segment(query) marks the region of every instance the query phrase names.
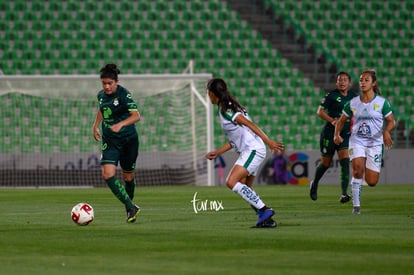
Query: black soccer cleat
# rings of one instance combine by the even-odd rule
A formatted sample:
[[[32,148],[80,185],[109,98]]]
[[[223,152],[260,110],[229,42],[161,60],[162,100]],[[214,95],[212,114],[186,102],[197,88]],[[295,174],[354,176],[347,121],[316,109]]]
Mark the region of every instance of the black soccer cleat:
[[[315,184],[313,180],[310,183],[310,190],[309,195],[310,193],[310,198],[314,201],[318,200],[317,199],[317,188],[318,188],[317,184]]]
[[[342,194],[339,200],[340,203],[345,203],[350,201],[351,197],[347,194],[343,195]]]
[[[135,222],[140,211],[140,207],[139,209],[138,205],[134,205],[132,208],[127,211],[127,222],[129,223],[133,223]]]
[[[257,224],[254,226],[251,227],[253,228],[273,228],[277,227],[277,222],[271,218],[269,218],[263,222],[259,224]]]

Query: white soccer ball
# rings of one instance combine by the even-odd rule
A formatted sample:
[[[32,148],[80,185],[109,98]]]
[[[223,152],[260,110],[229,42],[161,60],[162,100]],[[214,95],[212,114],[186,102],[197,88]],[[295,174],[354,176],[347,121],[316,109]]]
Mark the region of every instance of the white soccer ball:
[[[82,202],[80,203],[79,203],[73,207],[71,213],[71,217],[74,222],[79,225],[87,225],[93,221],[94,219],[94,210],[93,208],[90,204]]]

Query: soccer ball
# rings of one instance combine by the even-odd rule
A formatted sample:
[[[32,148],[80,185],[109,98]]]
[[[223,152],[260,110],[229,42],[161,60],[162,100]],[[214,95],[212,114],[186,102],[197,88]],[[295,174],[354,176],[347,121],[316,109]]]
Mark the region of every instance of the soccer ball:
[[[79,203],[73,207],[71,213],[71,217],[74,222],[79,225],[87,225],[93,221],[94,219],[94,210],[93,208],[90,204],[82,202],[83,203]]]

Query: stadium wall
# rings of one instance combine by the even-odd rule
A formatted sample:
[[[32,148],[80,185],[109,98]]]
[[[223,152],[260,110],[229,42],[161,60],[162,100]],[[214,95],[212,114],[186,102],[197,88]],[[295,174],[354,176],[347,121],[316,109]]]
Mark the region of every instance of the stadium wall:
[[[63,187],[67,186],[78,187],[94,187],[107,186],[101,177],[100,156],[96,153],[22,153],[20,154],[0,154],[0,187]],[[207,161],[202,154],[199,154],[197,164],[195,165],[187,152],[157,152],[145,153],[140,153],[137,163],[136,175],[137,185],[193,185],[199,182],[205,182],[207,185]],[[118,171],[118,177],[120,177],[120,168]]]
[[[410,149],[392,149],[384,151],[383,165],[380,176],[379,184],[414,184],[414,177],[412,173],[414,170],[414,163],[411,158],[414,154],[414,150]],[[294,151],[286,152],[286,156],[290,163],[288,166],[288,172],[289,184],[306,185],[311,181],[315,170],[320,161],[320,152],[317,150],[306,150],[302,151]],[[221,184],[225,184],[225,178],[237,158],[237,153],[229,152],[223,155],[221,162],[218,158],[215,163],[215,167],[216,183]],[[327,171],[319,183],[326,184],[339,184],[339,180],[340,168],[337,156],[335,156],[331,166]],[[265,184],[262,180],[262,173],[266,173],[265,163],[256,179],[256,184]],[[272,156],[269,152],[266,162],[271,160]]]
[[[100,187],[106,185],[101,177],[101,172],[99,162],[99,155],[95,153],[69,153],[65,154],[42,154],[41,158],[38,154],[0,154],[0,187],[28,187],[73,186],[77,187],[84,186]],[[206,180],[208,160],[200,157],[197,165],[197,171],[193,170],[194,164],[189,160],[188,165],[178,167],[175,161],[178,157],[182,158],[179,153],[173,154],[151,153],[151,159],[143,153],[138,158],[136,176],[138,185],[190,185],[195,184],[197,177]],[[411,173],[414,169],[412,158],[414,150],[410,149],[394,149],[385,151],[379,184],[414,184],[414,178]],[[285,152],[289,162],[288,168],[289,184],[296,185],[307,185],[312,178],[316,167],[320,160],[320,154],[318,150],[298,151]],[[236,152],[229,152],[215,160],[215,185],[225,185],[225,179],[237,157]],[[321,184],[339,184],[340,165],[335,155],[332,165],[321,180]],[[262,173],[266,173],[264,164],[256,179],[256,184],[264,184]],[[271,161],[272,156],[269,152],[266,161]]]

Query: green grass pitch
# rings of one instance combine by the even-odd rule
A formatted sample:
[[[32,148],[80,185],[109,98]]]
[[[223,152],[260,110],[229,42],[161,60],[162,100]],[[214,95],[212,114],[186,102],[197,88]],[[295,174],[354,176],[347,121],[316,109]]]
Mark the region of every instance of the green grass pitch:
[[[365,186],[362,195],[361,215],[351,215],[352,203],[343,205],[338,202],[340,186],[336,185],[320,185],[318,201],[314,202],[309,199],[307,186],[255,186],[256,190],[267,204],[274,208],[279,226],[275,229],[251,229],[257,219],[254,212],[241,198],[225,187],[170,186],[160,187],[136,187],[136,201],[142,209],[136,224],[127,224],[124,208],[110,192],[109,188],[83,189],[0,189],[0,274],[238,274],[412,274],[414,269],[414,185],[384,185],[373,188]],[[72,206],[81,201],[89,202],[95,209],[95,221],[89,225],[83,227],[74,224],[69,216]],[[197,191],[199,213],[195,214],[192,201]],[[203,203],[207,202],[207,209],[203,209]]]

